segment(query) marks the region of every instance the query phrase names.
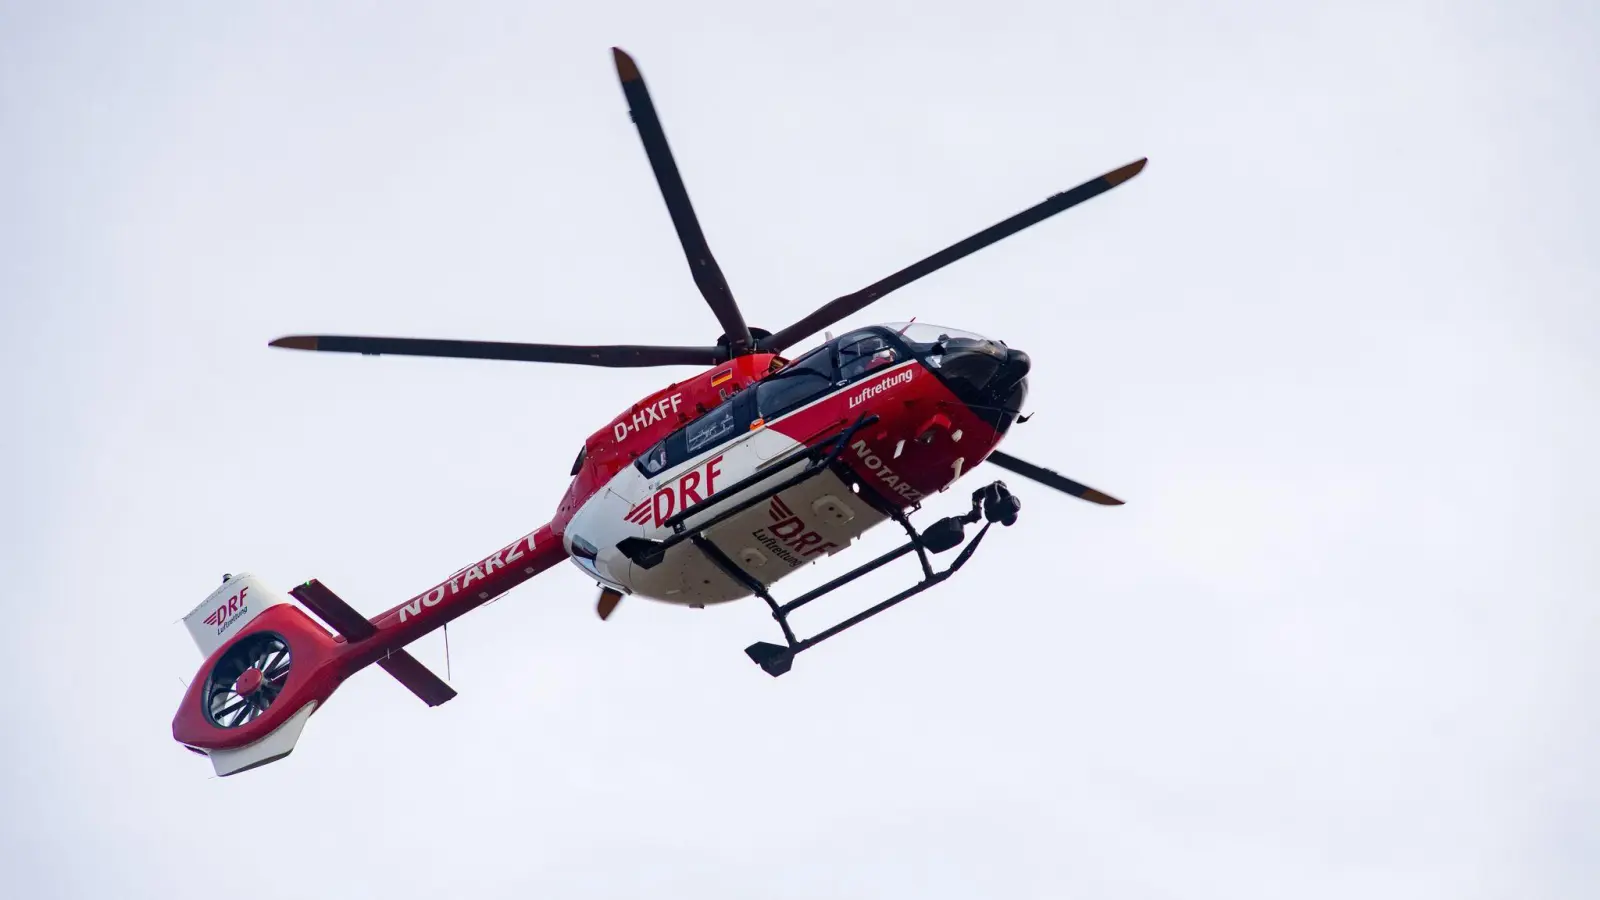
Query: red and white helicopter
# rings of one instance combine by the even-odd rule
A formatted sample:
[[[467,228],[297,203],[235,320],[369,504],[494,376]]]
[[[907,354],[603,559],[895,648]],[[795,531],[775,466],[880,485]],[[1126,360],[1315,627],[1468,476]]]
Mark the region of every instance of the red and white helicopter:
[[[757,596],[770,606],[784,642],[752,644],[745,652],[771,676],[788,672],[796,654],[948,578],[969,559],[992,523],[1013,524],[1021,504],[1000,480],[974,490],[970,511],[916,529],[907,518],[927,495],[946,490],[984,461],[1088,501],[1114,506],[1122,501],[995,449],[1019,415],[1027,390],[1030,357],[998,340],[922,323],[881,325],[850,331],[790,360],[784,351],[921,277],[1133,178],[1146,164],[1143,158],[1057,195],[854,293],[839,297],[776,333],[748,327],[703,236],[642,77],[631,56],[613,49],[622,89],[697,284],[724,331],[714,346],[583,346],[323,335],[279,337],[271,346],[302,350],[515,360],[613,367],[696,366],[705,370],[644,397],[587,438],[571,468],[571,483],[550,521],[370,620],[315,579],[290,590],[299,607],[249,574],[232,575],[184,620],[205,659],[172,722],[175,740],[210,758],[218,775],[229,775],[280,759],[291,751],[309,717],[346,678],[376,663],[430,706],[449,701],[456,692],[402,648],[566,559],[583,569],[601,588],[597,612],[606,619],[624,594],[695,607]],[[918,583],[816,635],[799,639],[787,622],[790,611],[908,554],[921,563]],[[771,586],[803,565],[845,550],[867,530],[891,519],[906,532],[906,543],[786,603],[771,596]],[[937,571],[929,557],[960,548],[950,565]],[[984,522],[969,541],[964,531]]]

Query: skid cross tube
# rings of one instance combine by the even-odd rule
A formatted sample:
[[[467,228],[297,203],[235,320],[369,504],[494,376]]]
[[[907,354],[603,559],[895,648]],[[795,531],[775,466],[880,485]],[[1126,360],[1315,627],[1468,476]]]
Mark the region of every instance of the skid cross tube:
[[[633,562],[645,568],[652,568],[662,560],[667,551],[732,518],[784,491],[829,469],[838,459],[855,433],[879,421],[876,415],[864,415],[836,437],[805,448],[761,471],[755,472],[709,498],[668,518],[664,524],[673,528],[675,533],[661,542],[637,537],[624,539],[618,543],[618,549]],[[810,460],[802,470],[718,513],[708,520],[686,530],[685,523],[689,516],[701,514],[725,503],[742,491],[772,477],[776,473],[806,459]],[[830,448],[819,457],[818,453],[825,447]]]

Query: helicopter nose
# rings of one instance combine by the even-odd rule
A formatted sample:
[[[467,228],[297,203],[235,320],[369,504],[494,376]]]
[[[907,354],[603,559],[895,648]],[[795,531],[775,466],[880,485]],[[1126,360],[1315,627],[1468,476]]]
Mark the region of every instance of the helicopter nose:
[[[1031,368],[1031,360],[1025,352],[1008,347],[998,342],[985,340],[981,343],[974,342],[967,346],[951,346],[943,358],[940,370],[942,376],[969,402],[991,406],[999,398],[1004,397],[1016,385],[1023,381]]]
[[[997,394],[1002,394],[1027,376],[1031,369],[1031,358],[1023,351],[1007,347],[1006,357],[1001,368],[989,386],[989,390]]]
[[[1031,358],[1024,352],[1007,346],[997,341],[983,339],[957,344],[953,341],[946,345],[937,369],[940,377],[960,399],[987,421],[991,421],[999,433],[1004,434],[1015,420],[1027,395],[1028,388],[1027,377],[1031,369]]]
[[[1006,362],[989,387],[990,395],[1001,409],[995,420],[996,430],[1003,436],[1015,421],[1026,399],[1028,391],[1027,375],[1031,369],[1031,359],[1022,350],[1008,349]]]

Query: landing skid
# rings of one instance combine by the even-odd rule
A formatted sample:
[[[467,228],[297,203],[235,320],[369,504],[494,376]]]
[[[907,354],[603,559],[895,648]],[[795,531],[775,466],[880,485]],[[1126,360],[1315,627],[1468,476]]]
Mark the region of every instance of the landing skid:
[[[790,670],[796,655],[948,579],[972,557],[991,525],[998,521],[1006,525],[1014,523],[1020,503],[999,480],[974,492],[971,510],[965,516],[941,518],[919,534],[902,511],[894,510],[892,516],[908,534],[908,542],[787,603],[779,604],[761,584],[746,573],[713,544],[697,535],[694,543],[725,572],[762,598],[769,606],[785,637],[786,647],[760,641],[746,648],[746,654],[774,678]],[[883,601],[808,638],[797,639],[788,621],[789,613],[899,558],[915,552],[923,569],[923,580]],[[988,520],[947,568],[935,572],[928,554],[944,552],[962,544],[965,525],[975,523],[981,518]]]
[[[689,541],[727,576],[766,602],[782,631],[786,646],[760,641],[746,648],[746,654],[774,678],[790,670],[796,655],[948,579],[971,558],[992,524],[1012,525],[1016,520],[1021,503],[1000,480],[973,491],[971,508],[966,515],[941,518],[919,533],[903,510],[888,504],[873,504],[904,528],[908,542],[784,604],[777,603],[763,583],[753,577],[704,535],[704,531],[777,494],[831,469],[854,481],[854,474],[833,466],[855,432],[876,422],[876,416],[865,416],[835,438],[801,451],[764,472],[755,474],[690,510],[683,510],[666,522],[675,532],[663,542],[633,537],[619,543],[619,549],[637,564],[650,568],[660,563],[669,548]],[[881,602],[810,637],[798,639],[787,619],[791,612],[859,578],[911,553],[917,554],[923,573],[921,581]],[[802,460],[807,463],[799,472],[689,528],[684,523],[690,516],[706,512],[725,497],[729,498]],[[984,525],[947,568],[935,572],[929,556],[953,550],[965,541],[965,526],[982,520]]]

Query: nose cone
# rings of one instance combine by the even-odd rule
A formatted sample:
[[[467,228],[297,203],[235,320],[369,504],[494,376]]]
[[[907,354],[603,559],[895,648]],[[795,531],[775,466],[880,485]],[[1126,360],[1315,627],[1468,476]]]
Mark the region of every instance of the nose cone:
[[[949,342],[938,368],[939,372],[963,398],[973,403],[984,403],[1003,398],[1015,384],[1023,380],[1031,369],[1031,360],[1025,352],[1007,347],[998,341],[984,340]]]
[[[990,387],[990,394],[999,408],[994,421],[998,432],[1004,435],[1019,414],[1028,392],[1027,375],[1031,369],[1031,359],[1021,350],[1009,349],[1006,364]]]
[[[1006,382],[1005,384],[996,385],[996,389],[1003,389],[1024,379],[1031,369],[1031,359],[1024,351],[1008,348],[1005,364],[997,378]]]
[[[938,364],[939,373],[965,401],[976,402],[984,394],[986,386],[998,375],[1006,362],[1006,350],[992,341],[964,341],[949,341]]]
[[[1031,359],[1026,353],[992,340],[949,341],[937,371],[961,399],[985,419],[991,421],[999,432],[1004,433],[1014,421],[1027,392],[1027,376],[1031,368]]]

